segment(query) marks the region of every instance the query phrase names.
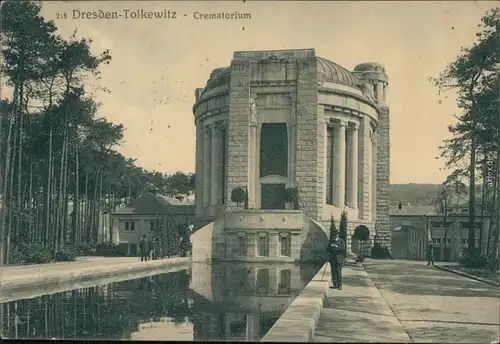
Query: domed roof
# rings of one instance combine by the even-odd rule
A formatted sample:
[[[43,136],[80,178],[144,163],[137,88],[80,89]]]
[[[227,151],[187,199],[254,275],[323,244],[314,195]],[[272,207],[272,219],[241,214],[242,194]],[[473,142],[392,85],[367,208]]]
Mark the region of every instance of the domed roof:
[[[325,76],[324,81],[329,82],[341,84],[355,88],[359,89],[363,84],[361,80],[352,73],[343,67],[329,60],[325,59],[321,57],[317,57],[317,68],[318,74],[324,74]]]

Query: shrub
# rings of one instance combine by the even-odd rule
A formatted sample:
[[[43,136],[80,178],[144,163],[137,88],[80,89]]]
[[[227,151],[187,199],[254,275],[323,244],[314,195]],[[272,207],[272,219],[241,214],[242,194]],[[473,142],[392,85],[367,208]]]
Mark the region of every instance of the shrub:
[[[49,249],[44,246],[40,244],[32,244],[30,245],[23,245],[19,250],[24,256],[24,262],[31,264],[42,264],[50,262],[52,259],[52,255]]]
[[[125,256],[126,252],[127,251],[120,250],[118,246],[113,244],[98,244],[95,249],[95,253],[93,253],[97,256],[112,257],[116,257]]]
[[[330,230],[329,228],[330,234],[330,238],[334,237],[333,236],[333,232],[337,232],[337,231],[334,218],[332,214],[331,216],[330,225]]]
[[[9,265],[13,265],[20,264],[24,262],[25,262],[25,256],[23,252],[23,251],[20,250],[20,247],[17,247],[15,248],[9,252],[9,259],[8,261]]]
[[[297,210],[299,207],[299,191],[297,187],[289,187],[285,189],[285,202],[287,203],[291,203],[294,210]]]
[[[344,211],[342,211],[341,216],[339,228],[339,238],[343,239],[345,242],[347,239],[347,230],[348,222],[347,213],[344,209]]]
[[[87,256],[92,254],[96,250],[90,244],[86,243],[81,243],[77,245],[78,251],[78,255],[81,256]]]
[[[240,187],[236,187],[238,188],[234,188],[231,192],[231,201],[238,204],[238,205],[244,202],[246,197],[246,193],[244,189]]]
[[[459,258],[459,265],[464,267],[473,268],[484,268],[486,267],[488,263],[488,259],[486,255],[482,255],[478,250],[472,250],[472,253],[469,249],[465,249],[460,253]]]
[[[385,246],[384,248],[380,243],[375,243],[371,250],[370,257],[373,259],[394,259],[390,253],[389,249]]]
[[[79,253],[79,251],[78,247],[74,246],[67,245],[60,248],[55,252],[54,259],[56,261],[75,261],[76,257],[78,257]]]

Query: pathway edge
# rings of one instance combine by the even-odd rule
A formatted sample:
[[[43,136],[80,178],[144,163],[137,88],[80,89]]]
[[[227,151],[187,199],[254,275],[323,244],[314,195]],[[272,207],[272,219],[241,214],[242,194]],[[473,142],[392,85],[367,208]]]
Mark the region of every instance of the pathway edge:
[[[445,271],[471,279],[487,284],[491,286],[500,287],[500,283],[497,283],[483,278],[459,271],[449,268],[433,264],[433,268],[440,270]]]

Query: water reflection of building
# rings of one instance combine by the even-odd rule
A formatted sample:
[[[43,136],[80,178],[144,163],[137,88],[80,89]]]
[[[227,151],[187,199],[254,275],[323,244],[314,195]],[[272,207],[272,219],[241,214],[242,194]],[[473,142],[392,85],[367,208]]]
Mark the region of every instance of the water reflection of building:
[[[194,340],[214,340],[249,341],[260,340],[267,332],[318,270],[318,266],[290,264],[268,265],[255,263],[237,264],[193,264],[193,278],[190,285],[196,311],[192,318],[194,333]]]

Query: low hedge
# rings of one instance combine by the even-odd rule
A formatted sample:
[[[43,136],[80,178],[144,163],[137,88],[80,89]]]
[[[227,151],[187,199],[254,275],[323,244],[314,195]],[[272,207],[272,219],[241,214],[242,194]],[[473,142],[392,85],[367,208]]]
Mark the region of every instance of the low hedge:
[[[78,256],[79,256],[81,251],[80,251],[79,247],[71,245],[68,245],[61,247],[55,252],[54,259],[56,261],[75,261]]]

